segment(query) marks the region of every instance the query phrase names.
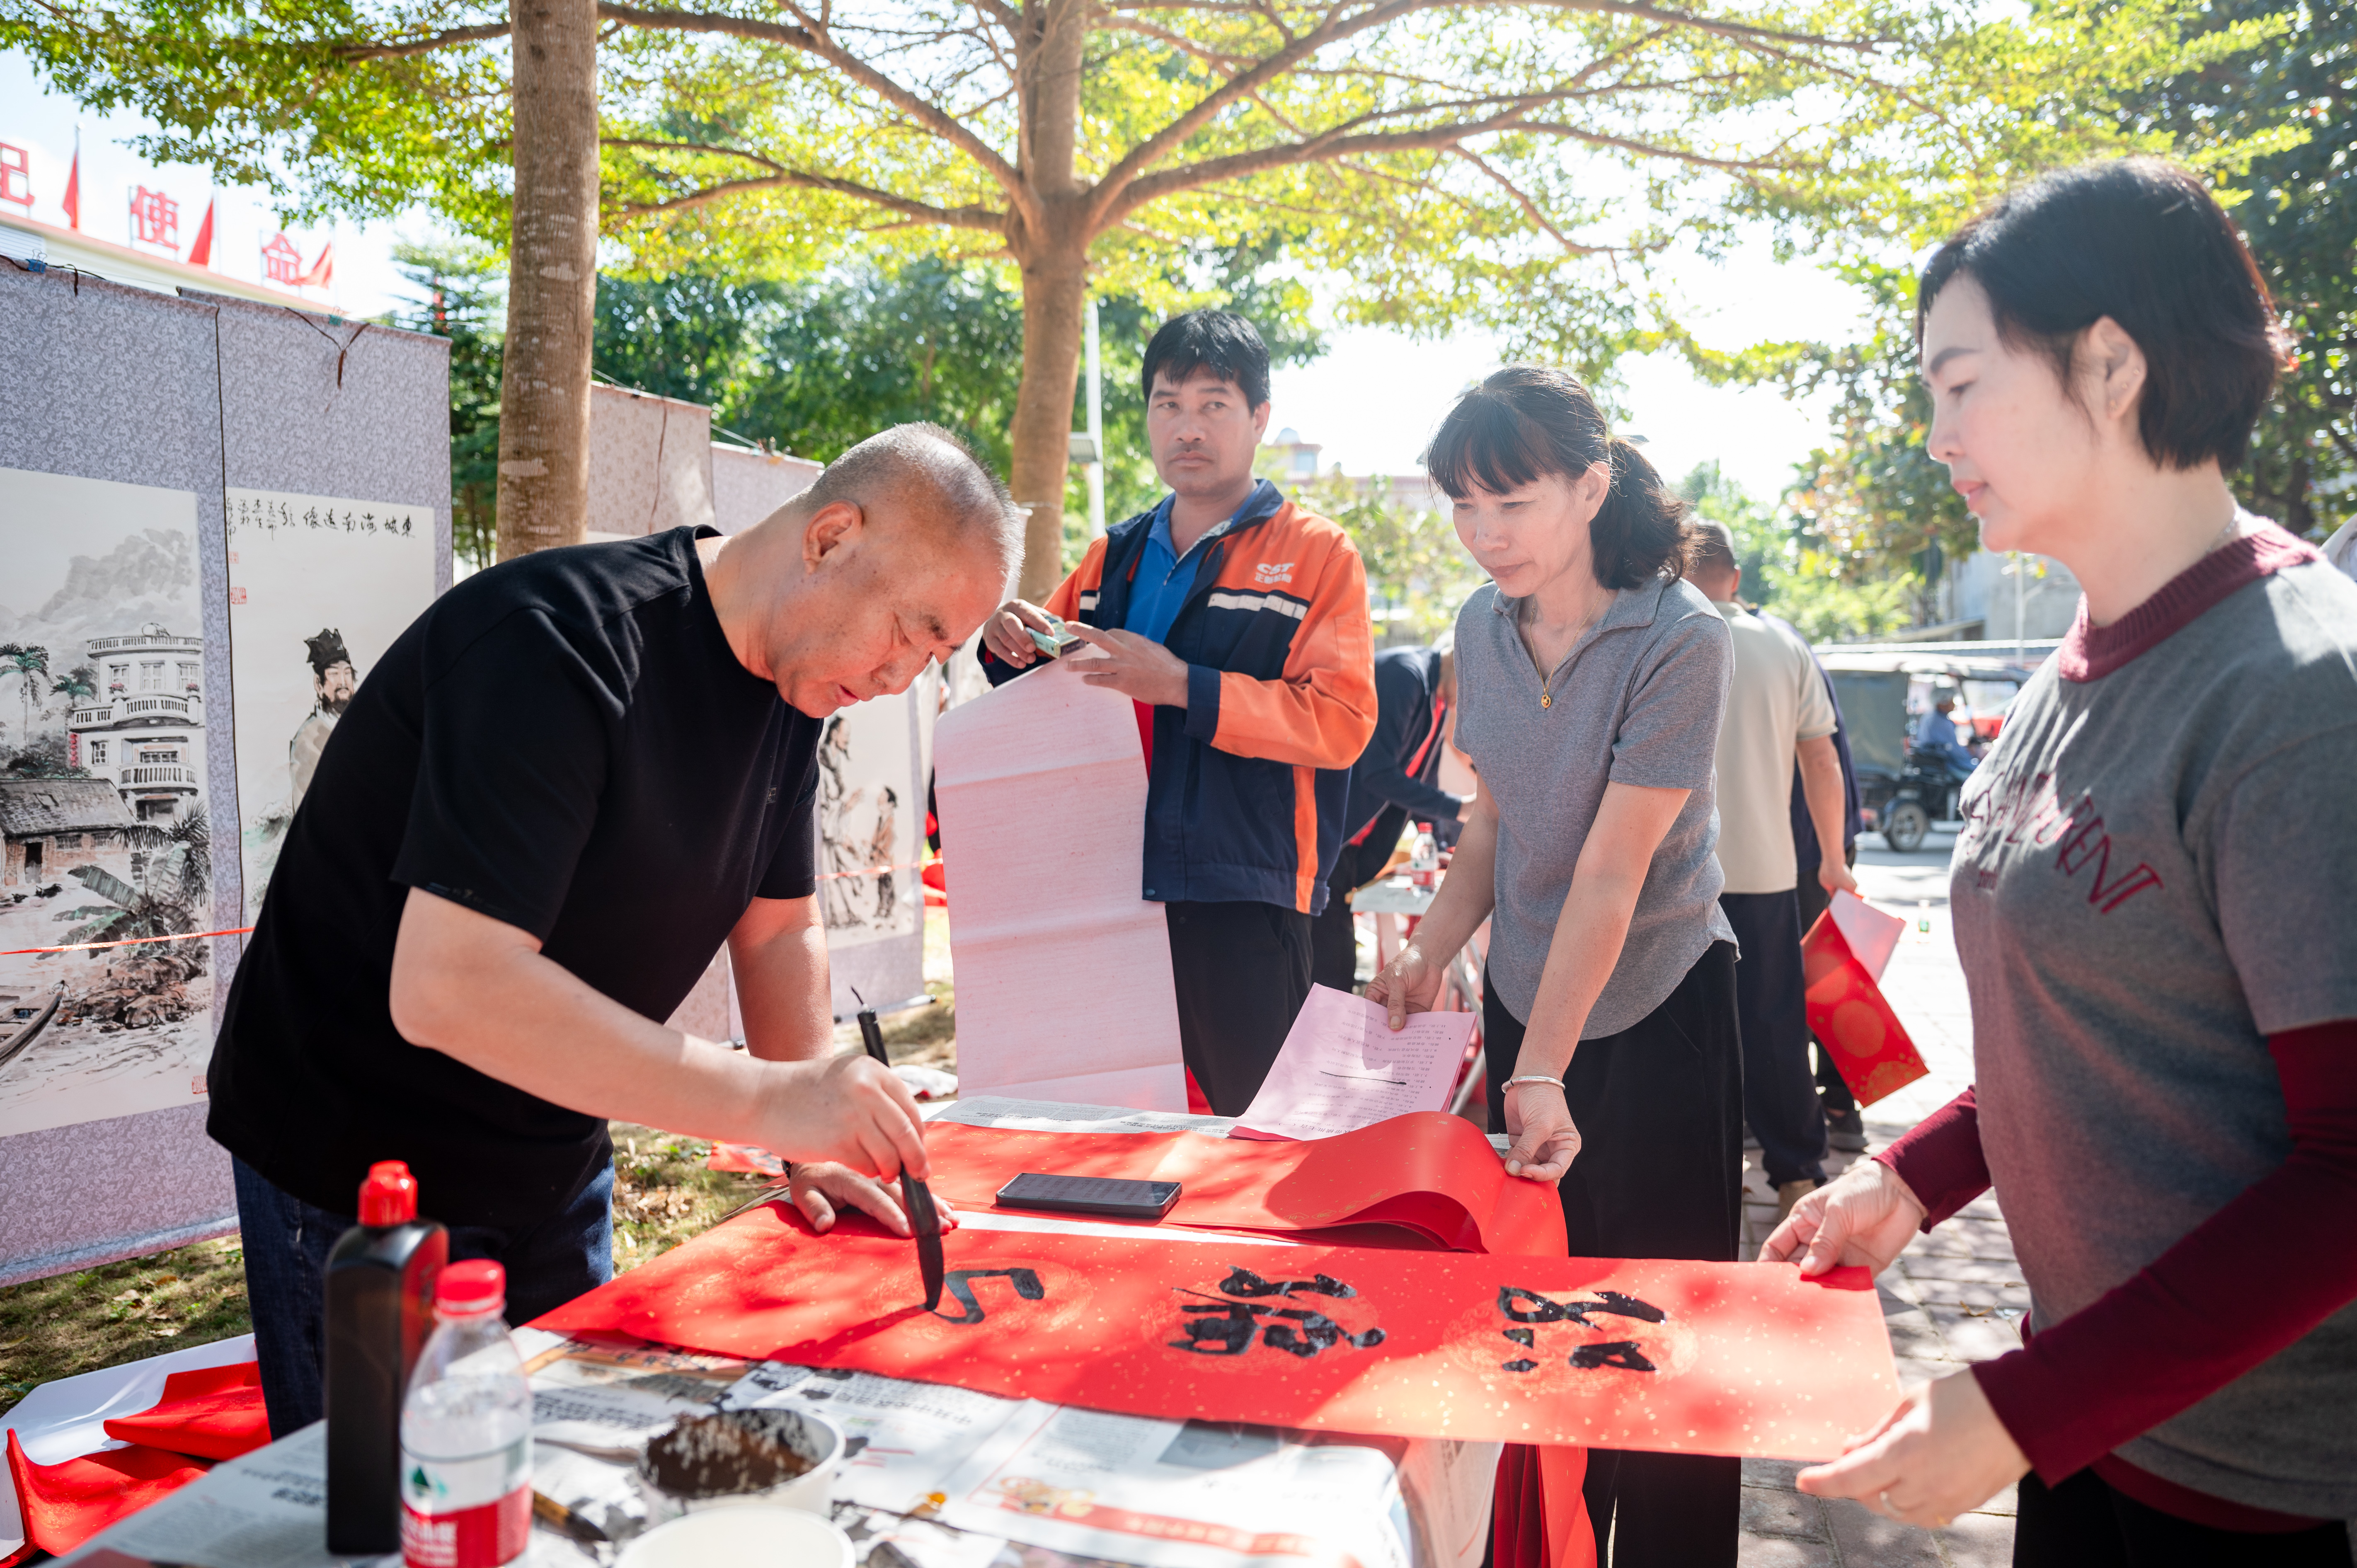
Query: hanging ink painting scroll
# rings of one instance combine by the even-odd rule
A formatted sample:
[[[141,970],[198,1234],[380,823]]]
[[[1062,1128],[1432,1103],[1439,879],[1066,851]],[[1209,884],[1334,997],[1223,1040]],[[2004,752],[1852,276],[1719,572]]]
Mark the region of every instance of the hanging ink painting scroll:
[[[1827,1458],[1888,1412],[1899,1393],[1877,1294],[1862,1268],[1807,1281],[1790,1266],[1451,1253],[1190,1240],[962,1228],[944,1238],[948,1286],[937,1311],[923,1309],[913,1248],[855,1216],[821,1238],[784,1206],[771,1204],[730,1222],[544,1317],[534,1326],[570,1334],[614,1332],[703,1351],[855,1369],[1142,1415],[1269,1423],[1356,1433],[1805,1459]]]

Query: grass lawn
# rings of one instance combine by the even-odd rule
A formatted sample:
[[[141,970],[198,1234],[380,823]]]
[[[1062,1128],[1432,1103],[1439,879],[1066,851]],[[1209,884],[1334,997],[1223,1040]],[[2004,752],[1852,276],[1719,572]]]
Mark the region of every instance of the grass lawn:
[[[241,1246],[235,1235],[152,1255],[0,1289],[0,1412],[5,1412],[39,1383],[250,1332]],[[700,1233],[762,1185],[765,1178],[712,1172],[703,1166],[710,1144],[623,1122],[610,1123],[616,1166],[614,1265],[622,1273]],[[954,1008],[946,982],[932,982],[933,1005],[895,1015],[883,1022],[887,1046],[894,1061],[954,1070]],[[856,1026],[837,1029],[837,1050],[859,1050]]]

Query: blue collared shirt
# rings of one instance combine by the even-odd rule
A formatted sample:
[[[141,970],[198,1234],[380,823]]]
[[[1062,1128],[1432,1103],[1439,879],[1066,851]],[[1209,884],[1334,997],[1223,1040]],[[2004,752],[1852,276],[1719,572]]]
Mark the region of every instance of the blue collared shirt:
[[[1263,478],[1231,516],[1205,532],[1181,558],[1175,550],[1170,520],[1176,495],[1167,495],[1157,509],[1139,558],[1126,608],[1123,628],[1163,643],[1189,592],[1207,544],[1223,534],[1261,500],[1263,489],[1274,488]]]

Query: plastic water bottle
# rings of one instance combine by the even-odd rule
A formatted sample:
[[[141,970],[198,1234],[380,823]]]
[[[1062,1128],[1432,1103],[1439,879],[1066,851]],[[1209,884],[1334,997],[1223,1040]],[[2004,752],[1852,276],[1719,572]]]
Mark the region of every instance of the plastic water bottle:
[[[524,1555],[531,1531],[532,1392],[504,1321],[504,1269],[493,1261],[467,1261],[447,1265],[437,1277],[435,1301],[437,1324],[413,1373],[401,1420],[402,1541],[404,1568],[498,1568]]]

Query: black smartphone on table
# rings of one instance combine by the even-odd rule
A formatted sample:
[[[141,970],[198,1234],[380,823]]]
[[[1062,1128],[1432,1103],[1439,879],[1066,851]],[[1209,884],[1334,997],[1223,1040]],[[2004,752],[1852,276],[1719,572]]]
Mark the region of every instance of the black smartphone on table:
[[[1180,1195],[1180,1183],[1122,1178],[1074,1176],[1023,1172],[1007,1183],[996,1194],[996,1203],[1002,1207],[1050,1210],[1133,1219],[1158,1219],[1166,1215]]]

